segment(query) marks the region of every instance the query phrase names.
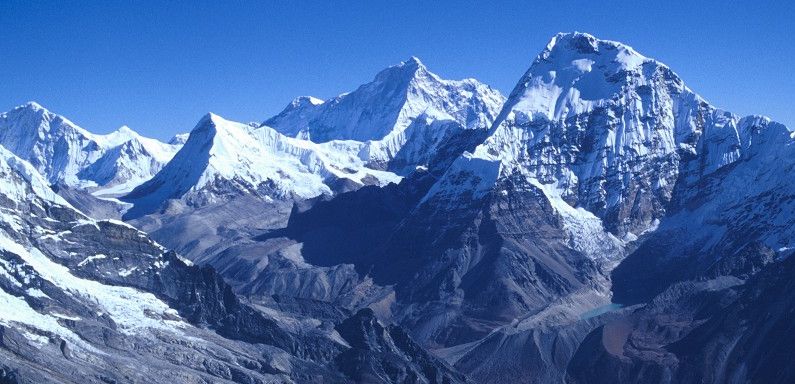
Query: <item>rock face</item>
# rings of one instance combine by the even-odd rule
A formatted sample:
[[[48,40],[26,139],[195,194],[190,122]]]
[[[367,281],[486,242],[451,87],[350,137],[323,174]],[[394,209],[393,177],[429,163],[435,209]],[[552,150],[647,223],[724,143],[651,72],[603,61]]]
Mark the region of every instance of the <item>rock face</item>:
[[[62,184],[68,187],[87,189],[98,195],[119,195],[129,191],[139,184],[149,179],[171,159],[179,148],[181,144],[167,144],[141,136],[126,126],[106,135],[93,134],[77,126],[65,118],[50,112],[38,104],[31,102],[0,115],[0,145],[29,162],[52,184]]]
[[[766,267],[746,282],[733,277],[720,277],[708,280],[674,284],[656,297],[648,304],[607,323],[586,337],[569,366],[570,381],[578,383],[605,382],[693,383],[756,382],[785,383],[795,380],[795,373],[787,362],[793,356],[788,346],[792,340],[792,323],[789,314],[793,305],[792,288],[793,258],[788,258],[777,264]]]
[[[696,185],[676,189],[668,215],[653,233],[613,271],[614,300],[624,303],[649,303],[591,333],[580,347],[568,371],[575,382],[593,382],[592,377],[601,377],[606,382],[779,382],[784,383],[794,380],[792,370],[775,368],[782,361],[791,359],[791,353],[782,348],[789,336],[790,321],[783,319],[792,306],[788,287],[793,266],[791,245],[793,233],[792,187],[786,174],[793,168],[792,134],[784,127],[761,117],[741,120],[738,149],[742,156],[732,164],[702,179]]]
[[[675,187],[699,179],[740,158],[746,130],[738,128],[740,118],[714,108],[684,85],[681,79],[665,65],[645,57],[624,44],[596,39],[588,34],[574,33],[557,35],[536,59],[513,91],[493,127],[491,137],[470,156],[477,161],[460,162],[464,169],[454,169],[451,175],[479,169],[466,170],[466,164],[472,164],[485,172],[497,168],[482,169],[484,161],[500,163],[499,175],[519,174],[545,186],[547,194],[574,207],[583,208],[603,220],[607,230],[621,238],[634,238],[650,228],[665,215],[665,208]]]
[[[247,263],[240,243],[265,231],[285,226],[292,203],[315,199],[324,199],[369,185],[383,186],[398,182],[419,167],[427,167],[437,153],[446,153],[458,147],[445,148],[446,144],[483,134],[495,117],[504,99],[499,93],[473,80],[451,81],[442,79],[428,71],[418,60],[413,59],[382,71],[374,80],[355,91],[325,102],[306,97],[296,99],[285,111],[258,127],[228,121],[211,114],[202,119],[185,142],[183,149],[153,178],[121,199],[133,206],[123,216],[171,248],[192,259],[201,260],[218,256],[235,267],[213,263],[224,270],[237,270]],[[228,253],[218,255],[231,245],[241,253],[241,260],[231,260]]]
[[[622,44],[579,33],[557,35],[539,55],[506,102],[488,134],[459,155],[450,156],[407,178],[397,187],[347,194],[304,211],[294,211],[286,231],[265,236],[266,242],[281,234],[299,243],[303,261],[326,268],[348,262],[378,285],[394,287],[395,295],[386,312],[380,304],[378,313],[404,326],[419,341],[473,377],[484,382],[565,381],[568,361],[584,337],[603,324],[613,335],[623,336],[628,329],[620,319],[610,328],[605,323],[623,315],[610,300],[627,305],[648,302],[680,281],[680,290],[713,309],[721,299],[691,280],[715,279],[725,286],[744,280],[785,257],[791,245],[792,212],[790,186],[785,173],[792,167],[791,134],[785,127],[758,116],[742,118],[714,108],[684,85],[681,79],[666,66]],[[684,300],[672,300],[668,308],[674,313],[691,311]],[[520,378],[535,369],[554,373],[534,379]],[[692,316],[680,319],[689,327],[698,325],[700,318]],[[588,350],[579,349],[578,365],[587,360]],[[652,376],[621,376],[627,382]],[[663,310],[648,316],[665,319]]]
[[[102,382],[350,382],[356,377],[381,378],[371,382],[392,382],[379,366],[399,367],[417,382],[464,382],[466,378],[429,354],[419,359],[421,349],[408,338],[384,335],[384,328],[397,335],[401,334],[394,327],[386,328],[373,319],[349,328],[344,325],[359,321],[362,315],[345,320],[346,315],[324,320],[286,313],[268,306],[247,304],[211,268],[192,266],[148,238],[146,234],[121,222],[91,220],[54,193],[31,165],[0,147],[0,308],[0,377],[6,382],[20,383],[31,382],[97,383]],[[373,344],[351,346],[347,340],[358,340],[381,334],[384,339],[374,339]],[[352,350],[361,355],[360,364],[347,364]],[[376,353],[368,353],[370,347],[379,347]],[[343,337],[335,328],[345,329]]]
[[[729,275],[745,278],[755,273],[765,265],[776,261],[788,253],[795,234],[793,230],[795,206],[791,177],[786,176],[794,165],[792,133],[785,127],[764,118],[754,117],[739,120],[736,136],[736,151],[741,154],[734,163],[700,179],[691,185],[684,183],[678,184],[667,215],[653,234],[613,272],[615,300],[624,303],[645,302],[674,282],[699,278]]]
[[[0,148],[0,306],[14,310],[0,312],[0,381],[43,381],[533,383],[734,383],[795,381],[791,351],[795,234],[794,135],[786,127],[759,116],[740,117],[715,108],[689,89],[671,69],[623,44],[580,33],[557,34],[534,60],[498,113],[503,98],[475,81],[444,81],[413,59],[381,72],[374,81],[329,101],[301,97],[262,126],[233,123],[211,114],[202,119],[178,152],[155,176],[122,199],[133,205],[125,217],[139,229],[118,222],[91,220],[73,206],[100,213],[108,209],[65,179],[45,180],[61,161],[48,162],[45,148],[16,137],[14,153],[35,153],[33,166]],[[121,174],[111,165],[146,149],[129,141],[111,150],[80,152],[64,164],[90,164],[85,172],[100,181]],[[90,141],[90,136],[49,117],[44,132],[71,132]],[[176,251],[167,251],[148,236]]]
[[[347,376],[357,382],[422,383],[426,382],[443,383],[469,382],[464,375],[452,372],[450,368],[439,365],[438,360],[414,342],[401,328],[394,326],[383,327],[370,309],[364,309],[335,328],[352,347],[336,357],[336,363]],[[411,364],[406,364],[406,355],[410,356]]]

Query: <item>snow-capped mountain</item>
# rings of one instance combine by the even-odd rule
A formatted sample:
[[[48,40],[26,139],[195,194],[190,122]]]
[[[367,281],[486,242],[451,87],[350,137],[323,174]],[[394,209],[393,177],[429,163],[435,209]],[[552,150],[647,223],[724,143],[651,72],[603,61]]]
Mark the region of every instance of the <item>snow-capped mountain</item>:
[[[415,56],[406,61],[386,69],[376,75],[375,79],[353,91],[325,101],[312,97],[300,97],[294,100],[279,114],[267,120],[264,124],[272,127],[288,136],[304,138],[317,142],[325,142],[333,140],[354,140],[368,143],[360,155],[361,159],[374,166],[381,167],[406,175],[418,165],[424,165],[428,158],[419,154],[433,153],[444,136],[454,130],[486,128],[490,126],[505,99],[499,92],[473,79],[455,81],[442,79],[428,70]],[[390,163],[398,157],[397,163]]]
[[[30,162],[53,185],[61,184],[71,187],[87,189],[98,195],[118,195],[126,192],[150,178],[171,159],[179,148],[180,144],[166,144],[140,135],[126,126],[106,135],[94,134],[76,125],[67,119],[51,112],[34,102],[30,102],[0,115],[0,144],[18,156]]]
[[[291,102],[286,109],[279,114],[267,120],[264,124],[273,127],[286,135],[305,138],[318,142],[343,139],[360,141],[381,140],[391,134],[405,130],[417,116],[424,115],[433,120],[453,120],[471,129],[488,126],[496,115],[504,99],[497,91],[473,79],[455,81],[442,79],[428,70],[418,58],[414,57],[381,71],[372,82],[362,85],[356,90],[325,101],[312,97],[300,97]]]
[[[795,136],[787,128],[764,117],[750,116],[737,122],[739,157],[730,164],[704,176],[696,183],[683,182],[675,188],[665,216],[654,230],[612,271],[613,301],[626,305],[643,304],[622,312],[588,335],[579,347],[568,369],[573,382],[593,382],[592,376],[606,382],[791,382],[795,376],[792,369],[779,369],[793,357],[789,346],[792,324],[790,313],[793,307],[792,276],[795,265],[795,192],[791,173],[795,166]],[[616,332],[621,334],[612,344],[604,341]]]
[[[264,124],[236,123],[208,113],[189,135],[177,135],[167,144],[144,138],[125,128],[108,135],[94,135],[32,103],[0,116],[0,309],[0,339],[0,383],[12,372],[32,381],[345,382],[621,383],[792,382],[792,274],[795,269],[795,133],[762,116],[740,117],[716,108],[686,86],[673,70],[624,44],[577,32],[557,34],[533,61],[507,100],[475,80],[443,81],[414,58],[377,74],[374,81],[328,101],[302,96]],[[126,218],[139,229],[118,222],[89,219],[68,197],[84,188],[113,195],[154,174],[121,199],[133,204]],[[75,187],[54,193],[50,185]],[[151,239],[180,252],[179,257]]]
[[[289,214],[292,201],[332,195],[367,185],[382,185],[399,180],[421,166],[427,166],[438,152],[454,151],[457,146],[442,148],[444,144],[473,136],[468,131],[485,132],[505,99],[497,92],[475,80],[449,81],[432,74],[417,59],[413,59],[382,71],[373,82],[326,102],[310,97],[297,98],[279,115],[260,125],[233,123],[212,115],[202,120],[186,142],[185,147],[161,173],[129,194],[124,200],[135,205],[125,216],[173,248],[193,258],[209,257],[222,244],[229,244],[230,238],[246,238],[255,227],[259,231],[283,225]],[[146,214],[158,212],[157,218]],[[311,132],[324,132],[324,137]],[[205,214],[212,217],[199,220]]]
[[[460,160],[449,174],[452,179],[458,173],[475,175],[486,189],[498,178],[518,174],[542,187],[550,198],[561,202],[558,206],[581,208],[603,220],[606,227],[617,236],[632,238],[651,228],[662,217],[678,176],[684,171],[693,181],[740,158],[744,131],[738,127],[741,118],[713,107],[684,85],[683,81],[664,64],[643,56],[630,47],[616,42],[601,40],[584,33],[558,34],[535,60],[512,93],[495,123],[490,138],[470,155]],[[434,192],[455,191],[455,182],[448,187],[439,186]]]
[[[323,305],[305,307],[303,313],[289,313],[263,303],[251,305],[235,295],[212,269],[191,266],[153,241],[144,233],[119,221],[93,220],[78,212],[49,188],[48,183],[32,166],[0,146],[0,377],[4,382],[23,383],[170,382],[351,383],[362,377],[379,377],[378,382],[428,382],[433,378],[449,383],[466,383],[466,378],[419,347],[397,326],[380,324],[371,311],[324,313]]]
[[[364,143],[352,141],[334,141],[318,144],[305,140],[287,137],[266,126],[255,127],[226,120],[214,114],[208,114],[198,123],[181,149],[167,165],[150,180],[133,190],[124,200],[133,203],[134,207],[127,213],[130,218],[153,212],[169,200],[182,198],[195,207],[216,203],[230,197],[245,195],[259,196],[266,200],[277,199],[286,200],[307,199],[323,195],[331,195],[348,182],[358,186],[374,184],[381,185],[399,181],[400,177],[392,173],[367,168],[357,155]]]
[[[671,69],[625,45],[580,33],[556,35],[529,67],[485,137],[465,153],[435,167],[423,177],[420,170],[395,189],[363,190],[318,204],[303,212],[294,212],[284,233],[300,245],[302,260],[322,266],[351,263],[377,284],[394,287],[395,299],[385,314],[411,331],[413,336],[479,382],[542,382],[565,381],[567,365],[583,338],[608,320],[624,318],[611,296],[628,305],[655,299],[669,304],[674,312],[688,313],[690,302],[667,301],[681,281],[715,278],[742,279],[772,269],[791,252],[793,199],[785,173],[793,168],[792,135],[786,128],[756,115],[743,118],[715,108],[687,87]],[[650,360],[668,370],[672,360],[647,358],[641,349],[619,372],[636,372]],[[671,327],[669,342],[677,342],[678,325],[697,326],[692,317],[670,323],[663,316],[661,326]],[[641,323],[635,331],[645,344],[651,332]],[[705,307],[713,304],[708,293],[694,293]],[[578,356],[590,368],[599,367],[599,354],[592,360]],[[724,281],[702,287],[708,291],[727,287]],[[710,340],[698,348],[706,348],[720,341]]]

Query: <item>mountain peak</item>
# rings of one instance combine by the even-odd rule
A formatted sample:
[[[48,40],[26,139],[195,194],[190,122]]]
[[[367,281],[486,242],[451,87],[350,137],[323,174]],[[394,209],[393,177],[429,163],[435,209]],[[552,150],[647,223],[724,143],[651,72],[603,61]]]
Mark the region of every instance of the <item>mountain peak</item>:
[[[355,140],[360,141],[383,140],[389,136],[396,140],[393,148],[396,152],[404,143],[405,137],[398,137],[421,113],[435,120],[453,120],[468,128],[478,128],[490,126],[505,98],[498,92],[475,80],[445,80],[429,71],[418,57],[413,56],[376,74],[374,80],[362,85],[352,92],[344,93],[321,104],[308,98],[296,98],[285,110],[263,123],[288,136],[309,139],[316,142],[325,142],[333,140]]]
[[[763,124],[740,124],[736,116],[713,107],[695,93],[667,66],[644,56],[622,43],[598,39],[588,34],[576,32],[555,35],[518,83],[493,126],[489,137],[472,152],[475,157],[486,160],[498,160],[505,164],[503,178],[516,176],[547,188],[548,195],[576,208],[582,208],[605,220],[611,231],[620,236],[643,233],[662,212],[681,168],[663,166],[668,159],[679,156],[698,159],[698,172],[706,175],[749,154],[750,142],[761,139],[753,135]],[[638,175],[643,175],[642,182],[649,200],[648,216],[627,221],[621,212],[637,200],[636,196],[629,197],[630,191],[638,185]],[[450,172],[449,185],[457,185],[459,174],[481,175],[478,167],[467,162],[460,162],[460,168]],[[763,140],[779,141],[786,136],[777,129]]]
[[[565,49],[572,49],[581,53],[593,53],[598,51],[600,40],[591,34],[579,32],[561,32],[555,35],[546,46],[546,51],[551,51],[558,47],[565,47]]]
[[[174,155],[177,148],[140,135],[128,127],[123,126],[107,134],[95,134],[76,125],[64,117],[49,111],[38,103],[31,101],[0,115],[0,144],[17,156],[30,163],[50,183],[82,188],[92,193],[117,193],[149,178]]]
[[[409,81],[413,79],[429,75],[437,79],[439,78],[430,72],[424,64],[415,56],[411,56],[410,58],[395,65],[388,67],[376,75],[375,81],[383,82],[386,81]]]
[[[35,101],[30,101],[0,114],[2,116],[25,120],[32,119],[21,125],[28,127],[27,129],[39,128],[43,124],[48,125],[52,122],[56,125],[61,125],[66,126],[70,129],[78,131],[82,135],[93,139],[93,134],[81,128],[65,117],[55,113]]]
[[[6,112],[1,113],[4,115],[14,114],[17,115],[23,115],[40,113],[45,114],[52,114],[51,112],[40,104],[34,101],[30,101],[28,102],[17,106]]]
[[[18,108],[22,108],[34,110],[47,110],[42,105],[34,101],[29,101]]]
[[[624,68],[635,67],[647,61],[652,60],[639,53],[631,47],[621,42],[600,39],[590,34],[581,32],[574,32],[564,33],[562,32],[555,35],[550,41],[538,57],[536,62],[553,62],[568,61],[579,58],[602,57],[608,58],[614,62],[619,64]]]
[[[138,134],[128,126],[127,125],[123,125],[116,130],[119,132],[129,134]]]
[[[411,56],[410,58],[405,61],[404,61],[400,64],[407,66],[422,67],[424,68],[425,66],[419,58],[415,56]]]
[[[223,125],[227,120],[216,114],[212,112],[208,112],[202,117],[191,132],[205,130],[209,128],[216,129],[219,125]]]
[[[641,86],[649,86],[656,81],[665,81],[684,92],[685,86],[678,76],[663,64],[642,55],[629,46],[619,42],[599,39],[587,33],[573,32],[555,35],[533,62],[524,76],[514,89],[500,118],[500,122],[513,110],[515,115],[522,121],[542,118],[553,121],[570,117],[599,107],[626,91],[625,85],[634,89]]]
[[[205,123],[214,123],[220,119],[222,119],[217,115],[212,112],[208,112],[200,119],[200,123],[204,122]]]
[[[168,142],[169,145],[184,145],[187,140],[189,136],[189,133],[181,133],[174,135]]]
[[[129,139],[138,137],[141,135],[140,134],[128,126],[127,125],[123,125],[108,135],[109,136],[113,136],[124,137]]]
[[[399,177],[393,174],[365,168],[362,160],[355,156],[361,147],[354,144],[325,146],[306,141],[286,137],[265,125],[254,127],[248,124],[231,121],[209,112],[197,124],[180,150],[168,164],[150,180],[140,185],[123,199],[136,205],[126,216],[131,218],[154,211],[168,199],[178,199],[191,192],[186,198],[199,205],[241,194],[253,194],[270,199],[312,198],[317,196],[333,194],[331,186],[327,185],[330,180],[345,179],[363,185],[375,177],[379,185],[400,181]],[[331,159],[344,161],[329,166]]]
[[[92,139],[98,142],[102,145],[106,147],[113,147],[121,145],[126,142],[140,137],[140,135],[129,127],[125,125],[112,132],[105,135],[92,135]]]

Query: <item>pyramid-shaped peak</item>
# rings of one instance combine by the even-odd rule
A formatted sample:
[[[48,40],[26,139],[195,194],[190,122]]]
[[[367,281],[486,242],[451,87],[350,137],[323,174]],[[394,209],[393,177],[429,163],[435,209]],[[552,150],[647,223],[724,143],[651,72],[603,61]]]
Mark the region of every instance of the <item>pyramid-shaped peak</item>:
[[[124,126],[119,127],[117,131],[122,133],[131,134],[137,134],[137,132],[136,132],[128,126],[126,125],[122,125]]]
[[[431,74],[427,69],[427,68],[416,56],[411,56],[410,58],[395,65],[389,67],[378,74],[375,79],[377,81],[382,81],[396,79],[409,80]]]
[[[402,62],[401,64],[405,66],[420,67],[425,67],[425,66],[419,58],[415,56],[411,56],[410,58]]]
[[[34,101],[30,101],[28,102],[17,106],[5,113],[23,114],[40,113],[47,114],[51,114],[51,112],[40,104]]]
[[[129,141],[139,138],[140,136],[139,134],[127,126],[124,125],[112,132],[105,135],[95,135],[94,139],[100,142],[104,145],[110,147],[114,147],[122,144]]]
[[[30,101],[19,107],[22,108],[34,110],[47,110],[42,105],[34,101]]]
[[[203,116],[189,134],[185,144],[192,144],[196,145],[203,142],[214,141],[219,138],[232,138],[232,140],[247,140],[247,136],[252,127],[246,124],[236,122],[228,120],[214,113],[210,112]]]
[[[208,112],[203,116],[197,124],[194,130],[203,126],[210,125],[216,125],[225,123],[227,120],[216,114],[212,112]]]
[[[104,135],[109,138],[116,138],[120,140],[124,141],[140,137],[138,133],[127,125],[123,125],[111,133]]]

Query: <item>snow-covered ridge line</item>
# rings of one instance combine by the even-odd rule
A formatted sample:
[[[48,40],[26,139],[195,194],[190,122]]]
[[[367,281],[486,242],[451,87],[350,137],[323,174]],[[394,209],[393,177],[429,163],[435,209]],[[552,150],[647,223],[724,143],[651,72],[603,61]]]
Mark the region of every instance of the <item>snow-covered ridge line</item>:
[[[154,139],[143,137],[128,127],[124,126],[113,132],[104,135],[91,133],[62,116],[52,113],[37,103],[29,102],[0,115],[0,144],[21,158],[27,161],[53,185],[60,184],[72,187],[88,189],[99,195],[109,191],[123,193],[154,175],[177,151],[181,144],[166,144]]]
[[[466,161],[457,161],[425,198],[429,201],[435,194],[453,201],[468,184],[480,185],[480,181],[461,181],[490,179],[474,159],[501,163],[497,180],[519,174],[529,182],[547,186],[544,191],[557,207],[566,204],[577,209],[583,209],[606,221],[605,227],[619,238],[633,238],[651,228],[664,214],[664,207],[681,172],[686,175],[685,183],[693,182],[739,160],[760,152],[751,148],[765,130],[777,129],[770,119],[758,116],[740,117],[712,106],[689,88],[668,66],[642,55],[630,47],[617,42],[598,39],[589,34],[576,32],[557,34],[535,59],[512,92],[491,128],[489,137],[468,156]],[[648,210],[635,222],[627,222],[624,217],[630,208]],[[765,146],[789,145],[777,139],[765,141]],[[491,190],[479,187],[475,191],[481,195]],[[645,206],[637,208],[639,198]]]
[[[0,324],[22,330],[23,335],[32,343],[40,346],[50,342],[54,336],[69,342],[70,347],[77,347],[85,352],[104,354],[62,323],[62,321],[84,321],[79,317],[64,314],[61,309],[47,305],[32,305],[25,295],[46,301],[52,299],[44,291],[52,293],[52,286],[98,312],[98,317],[107,314],[124,334],[139,333],[141,328],[154,329],[179,334],[186,325],[174,310],[153,295],[133,288],[110,285],[78,276],[64,264],[65,260],[56,261],[46,254],[52,251],[50,246],[40,246],[47,243],[75,245],[75,241],[68,241],[64,236],[70,236],[81,227],[87,225],[100,232],[100,223],[131,228],[128,224],[109,220],[98,222],[83,215],[52,190],[42,176],[27,162],[0,146],[0,191],[3,202],[0,212],[0,248],[4,256],[0,259],[0,278],[15,289],[0,289]],[[76,218],[68,229],[57,233],[45,226],[54,223],[65,226],[64,217]],[[108,258],[103,254],[94,254],[75,264],[79,268],[89,267],[89,263]],[[57,220],[49,216],[49,212],[57,212],[56,207],[67,212],[54,216],[63,218]],[[163,260],[153,260],[152,268],[161,268]],[[81,257],[76,253],[70,252],[68,257]],[[141,238],[146,239],[146,235],[139,232]]]
[[[433,73],[415,56],[377,74],[371,82],[362,85],[355,90],[324,101],[305,96],[294,99],[282,112],[262,123],[288,136],[322,142],[337,140],[356,140],[367,144],[360,156],[364,161],[404,174],[410,169],[422,164],[422,159],[404,155],[397,161],[398,165],[389,164],[402,152],[410,153],[434,151],[439,139],[451,130],[488,128],[500,109],[505,99],[499,92],[473,79],[455,80],[446,80]],[[453,122],[457,124],[434,124],[436,122]]]
[[[27,184],[34,196],[48,202],[67,207],[72,206],[52,190],[46,180],[27,162],[21,159],[0,144],[0,171],[10,177],[14,177],[8,174],[13,173],[21,178]],[[15,199],[15,201],[27,201],[31,198],[27,195],[26,186],[13,183],[9,180],[0,184],[0,193]]]
[[[358,185],[374,184],[383,185],[399,182],[401,178],[393,173],[369,168],[358,156],[364,144],[353,141],[334,141],[320,144],[305,140],[287,137],[266,126],[256,127],[228,120],[211,113],[203,117],[192,131],[185,144],[169,163],[150,180],[139,186],[123,199],[135,204],[128,217],[133,217],[154,210],[168,200],[184,198],[201,200],[203,204],[219,201],[229,195],[252,194],[267,199],[306,199],[322,195],[334,195],[333,184],[343,179]]]

